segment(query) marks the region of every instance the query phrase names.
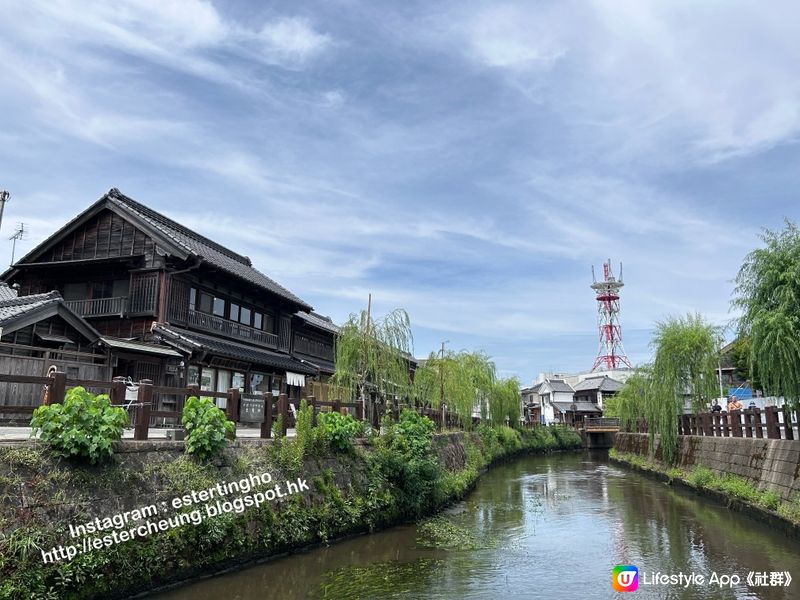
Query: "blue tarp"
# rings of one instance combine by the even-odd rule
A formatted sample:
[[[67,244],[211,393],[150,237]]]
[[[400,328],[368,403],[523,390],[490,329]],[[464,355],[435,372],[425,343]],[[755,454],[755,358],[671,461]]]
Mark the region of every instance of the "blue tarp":
[[[728,397],[732,396],[736,396],[740,400],[750,399],[753,397],[753,393],[752,388],[746,387],[740,387],[738,388],[729,388]]]

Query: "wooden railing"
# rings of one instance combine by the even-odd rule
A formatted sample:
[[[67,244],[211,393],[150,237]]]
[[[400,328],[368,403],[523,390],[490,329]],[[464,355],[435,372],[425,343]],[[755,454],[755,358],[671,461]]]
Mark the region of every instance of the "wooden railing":
[[[797,411],[785,406],[781,408],[768,406],[763,409],[757,408],[732,411],[708,412],[697,414],[686,414],[679,416],[678,435],[691,435],[721,437],[738,437],[793,440],[798,438],[798,426]],[[635,431],[641,433],[647,433],[649,429],[646,420],[640,419],[636,422]]]
[[[188,326],[239,339],[246,340],[259,345],[274,349],[278,349],[278,337],[274,334],[263,331],[212,315],[190,310],[188,313]]]
[[[128,311],[128,297],[113,297],[111,298],[102,298],[68,301],[65,302],[66,306],[80,316],[85,317],[116,316],[122,316]]]
[[[583,427],[585,431],[618,431],[620,428],[620,422],[619,418],[605,417],[585,417],[583,421]]]

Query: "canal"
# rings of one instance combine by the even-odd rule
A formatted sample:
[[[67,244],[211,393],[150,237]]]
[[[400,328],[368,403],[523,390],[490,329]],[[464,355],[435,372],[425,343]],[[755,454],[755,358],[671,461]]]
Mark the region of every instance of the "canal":
[[[745,578],[749,572],[788,572],[800,580],[800,544],[746,517],[608,462],[604,454],[579,453],[524,457],[486,472],[471,495],[426,526],[403,526],[269,562],[235,573],[202,581],[156,596],[161,600],[349,599],[424,598],[448,600],[502,598],[586,599],[619,597],[611,588],[611,569],[619,563],[639,567],[639,588],[632,598],[742,598],[787,599],[800,597],[800,581],[788,587],[748,587]],[[687,587],[643,585],[644,574],[703,574],[706,583]],[[719,575],[739,575],[743,581],[731,588],[707,584],[714,571]]]

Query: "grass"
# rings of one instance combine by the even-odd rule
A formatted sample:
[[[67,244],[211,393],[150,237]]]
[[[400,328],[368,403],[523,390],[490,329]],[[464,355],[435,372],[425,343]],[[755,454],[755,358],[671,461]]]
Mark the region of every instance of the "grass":
[[[753,483],[744,478],[730,474],[720,475],[708,468],[698,464],[688,473],[676,467],[668,468],[660,462],[634,454],[621,453],[612,448],[608,454],[611,458],[648,470],[665,474],[671,479],[679,479],[695,488],[717,491],[750,505],[762,507],[772,511],[776,511],[780,516],[796,524],[800,524],[800,496],[789,502],[783,501],[780,495],[771,490],[759,491]]]

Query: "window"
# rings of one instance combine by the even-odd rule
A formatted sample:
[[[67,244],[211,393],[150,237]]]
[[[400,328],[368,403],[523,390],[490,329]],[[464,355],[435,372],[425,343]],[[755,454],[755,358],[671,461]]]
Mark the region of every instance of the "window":
[[[197,298],[197,291],[194,287],[190,289],[189,298],[189,310],[195,311],[196,310]]]
[[[200,293],[200,306],[199,311],[210,314],[212,312],[213,296],[209,294],[205,293]]]
[[[231,387],[231,372],[224,370],[217,370],[217,379],[216,392],[227,392]],[[225,409],[227,404],[227,398],[216,398],[215,402],[217,407],[221,409]]]
[[[85,282],[80,283],[68,283],[63,286],[63,296],[66,301],[76,300],[82,300],[86,299],[87,286]]]
[[[263,316],[260,312],[255,312],[254,314],[253,323],[253,327],[258,330],[261,330],[263,325]]]
[[[241,392],[245,392],[245,374],[238,372],[234,372],[232,378],[232,387],[237,389]]]
[[[275,319],[274,314],[266,313],[264,321],[264,331],[271,333],[275,333]]]
[[[187,385],[199,385],[199,370],[198,366],[190,366],[188,370],[187,379]]]
[[[251,309],[243,307],[241,309],[240,321],[241,323],[249,326],[251,322]]]
[[[240,307],[238,304],[232,303],[230,305],[229,319],[233,321],[239,321]]]
[[[224,317],[225,315],[225,300],[221,298],[215,297],[213,300],[213,313],[215,316]]]
[[[112,287],[112,291],[113,297],[119,298],[120,297],[126,297],[129,295],[130,281],[129,279],[119,279],[113,281]]]
[[[96,299],[111,298],[113,293],[113,286],[111,282],[93,282],[91,285],[91,298]]]

